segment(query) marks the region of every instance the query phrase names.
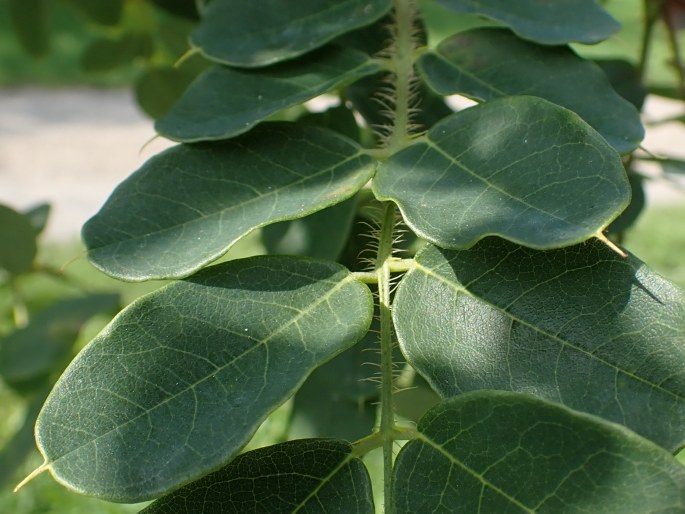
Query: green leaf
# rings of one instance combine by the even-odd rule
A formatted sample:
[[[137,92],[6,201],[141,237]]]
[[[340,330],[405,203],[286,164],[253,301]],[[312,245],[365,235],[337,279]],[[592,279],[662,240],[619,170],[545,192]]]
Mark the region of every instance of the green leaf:
[[[284,123],[264,124],[245,136],[221,143],[177,146],[154,157],[118,187],[100,211],[84,225],[83,236],[92,263],[107,274],[126,280],[140,280],[187,276],[222,255],[239,239],[254,229],[273,222],[302,217],[351,197],[369,180],[374,171],[373,161],[355,143],[324,129]]]
[[[97,313],[117,310],[120,298],[115,294],[93,294],[87,296],[65,299],[52,304],[32,318],[28,326],[14,332],[0,341],[0,375],[9,385],[16,385],[34,381],[46,377],[51,373],[60,372],[66,364],[65,359],[70,355],[72,347],[84,323]]]
[[[303,59],[259,70],[240,70],[222,66],[217,66],[203,73],[188,89],[167,115],[156,122],[155,127],[159,134],[177,141],[190,142],[209,140],[227,139],[248,131],[256,124],[281,110],[298,104],[327,92],[343,84],[378,71],[379,67],[364,54],[354,50],[335,47],[327,47]]]
[[[582,245],[551,251],[535,251],[495,238],[487,238],[468,251],[451,252],[429,246],[418,254],[415,268],[402,279],[394,304],[394,321],[404,356],[444,398],[476,389],[509,389],[531,394],[623,424],[667,449],[675,450],[685,443],[685,345],[685,297],[682,291],[646,267],[637,257],[621,258],[597,239]]]
[[[281,514],[300,512],[307,513],[374,514],[370,477],[362,461],[354,456],[352,446],[342,441],[309,439],[288,442],[252,451],[238,457],[229,465],[155,502],[141,512],[145,514],[220,514],[254,512]]]
[[[48,7],[48,0],[8,0],[9,15],[16,35],[23,48],[34,57],[40,57],[46,54],[49,49],[50,29]]]
[[[595,59],[594,61],[602,70],[609,80],[613,88],[624,98],[634,105],[638,111],[641,111],[647,94],[647,91],[640,78],[640,73],[637,67],[633,64],[627,61],[618,59]]]
[[[540,97],[567,108],[575,112],[597,131],[620,153],[627,153],[635,150],[645,135],[637,109],[615,91],[606,76],[598,66],[577,56],[572,50],[566,47],[545,47],[523,41],[507,30],[492,28],[483,28],[457,34],[443,41],[435,50],[422,55],[418,62],[419,69],[430,87],[441,95],[462,94],[480,101],[486,101],[501,97],[525,94]]]
[[[207,60],[190,58],[178,66],[163,68],[149,67],[140,75],[135,85],[136,100],[141,108],[152,118],[157,119],[168,113],[168,112],[184,93],[188,87],[207,67]]]
[[[521,394],[499,391],[482,391],[458,396],[439,404],[423,417],[418,426],[418,436],[401,449],[395,464],[394,496],[396,513],[452,512],[457,505],[459,512],[508,513],[572,513],[619,514],[672,513],[685,511],[685,471],[678,461],[662,449],[620,426]]]
[[[575,42],[591,44],[600,42],[619,30],[621,25],[593,0],[554,0],[553,4],[546,0],[485,0],[435,0],[440,4],[457,11],[472,14],[478,14],[506,25],[522,38],[548,45],[557,45]]]
[[[0,267],[15,275],[30,271],[37,252],[36,239],[36,231],[29,217],[21,214],[6,206],[0,204]]]
[[[269,254],[276,254],[299,255],[335,260],[339,258],[349,236],[357,205],[356,197],[300,219],[269,225],[262,230],[262,240],[266,249]]]
[[[344,267],[331,262],[283,257],[261,257],[228,262],[207,269],[190,278],[165,287],[134,302],[79,354],[56,384],[36,424],[36,437],[49,469],[58,481],[80,492],[114,501],[135,502],[153,498],[199,477],[231,460],[250,438],[267,415],[292,395],[311,371],[358,341],[367,331],[372,313],[372,297],[367,287],[356,281]]]
[[[340,35],[370,24],[388,12],[392,5],[392,0],[300,0],[285,4],[280,0],[263,0],[259,2],[236,2],[229,0],[214,0],[205,10],[200,24],[191,37],[191,44],[199,49],[209,58],[221,63],[243,67],[260,67],[296,57],[319,47]]]
[[[359,440],[372,432],[376,419],[376,411],[379,389],[376,381],[371,381],[378,369],[379,327],[375,317],[370,330],[360,342],[317,369],[309,376],[294,398],[288,435],[289,439],[296,439],[314,437],[332,437],[352,441]]]
[[[607,229],[607,234],[621,234],[634,225],[646,206],[646,195],[644,187],[645,177],[635,172],[630,172],[628,176],[631,188],[631,200],[629,206],[623,211],[619,217],[615,219]]]
[[[22,213],[30,220],[30,221],[34,228],[36,236],[40,235],[44,230],[47,224],[51,208],[50,203],[40,203]]]
[[[574,113],[542,99],[533,97],[506,97],[479,105],[454,114],[433,127],[419,142],[395,154],[380,166],[373,184],[374,191],[381,200],[392,200],[398,204],[407,223],[418,235],[442,247],[465,248],[487,235],[497,235],[531,247],[543,249],[576,244],[600,233],[629,203],[630,187],[620,158],[604,139]]]
[[[178,16],[194,20],[199,20],[199,14],[197,8],[197,2],[185,0],[152,0],[153,3],[160,8],[165,10]]]
[[[121,19],[123,11],[123,0],[100,0],[96,1],[90,0],[63,0],[70,4],[77,9],[90,20],[101,25],[112,26],[117,25]]]
[[[109,71],[123,65],[127,65],[137,58],[149,58],[153,52],[153,42],[149,35],[136,33],[126,33],[116,38],[100,38],[93,41],[86,49],[81,58],[81,65],[84,70],[90,72],[100,72]]]

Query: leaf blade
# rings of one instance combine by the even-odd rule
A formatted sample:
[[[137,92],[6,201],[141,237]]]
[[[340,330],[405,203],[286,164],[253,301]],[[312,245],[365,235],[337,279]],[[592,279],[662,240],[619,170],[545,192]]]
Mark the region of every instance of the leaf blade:
[[[664,450],[618,425],[525,395],[501,391],[479,391],[458,396],[442,402],[426,414],[419,423],[417,439],[404,446],[396,460],[394,489],[397,513],[445,511],[457,504],[465,512],[585,512],[612,513],[677,512],[685,508],[685,473],[681,464]]]
[[[140,512],[148,514],[204,512],[203,514],[252,511],[280,513],[311,512],[373,514],[374,510],[370,479],[363,463],[353,455],[353,449],[349,443],[333,440],[304,439],[284,443],[246,453],[238,457],[228,466],[157,501]]]
[[[275,222],[299,218],[350,198],[369,180],[375,170],[372,160],[353,142],[324,129],[273,122],[235,140],[212,144],[174,147],[153,158],[118,187],[104,206],[83,228],[83,236],[92,263],[106,273],[124,280],[139,281],[154,278],[176,278],[186,276],[222,255],[239,239],[256,228]]]
[[[160,135],[176,141],[187,142],[227,139],[248,131],[258,123],[279,111],[328,92],[346,83],[379,71],[379,66],[367,56],[352,49],[328,47],[302,59],[261,70],[241,70],[223,66],[216,66],[203,73],[187,90],[167,114],[155,123],[155,128]]]
[[[393,0],[301,0],[286,6],[279,0],[264,0],[257,4],[243,2],[239,4],[225,0],[218,0],[207,6],[200,24],[191,35],[190,41],[193,46],[200,49],[205,56],[214,61],[239,67],[255,67],[264,66],[299,56],[321,46],[342,34],[372,23],[388,12]]]
[[[443,248],[467,248],[486,235],[495,235],[538,249],[552,248],[579,243],[600,233],[629,204],[630,188],[626,174],[618,155],[601,137],[574,113],[539,98],[519,96],[498,99],[456,113],[434,126],[423,140],[397,153],[381,164],[373,182],[373,191],[379,199],[393,201],[398,204],[406,222],[420,236]]]
[[[313,369],[356,342],[368,329],[372,312],[371,292],[340,265],[324,261],[278,257],[264,257],[227,262],[149,294],[125,309],[72,363],[54,388],[36,424],[36,438],[51,473],[61,482],[78,491],[115,501],[135,502],[150,499],[193,480],[227,462],[244,446],[266,416],[293,393]]]
[[[481,15],[504,24],[509,27],[522,38],[548,45],[557,45],[575,42],[591,44],[600,42],[619,30],[621,25],[593,0],[557,0],[552,4],[538,0],[520,0],[514,3],[503,0],[436,0],[443,6],[461,12]]]
[[[574,111],[605,138],[620,153],[627,153],[635,150],[645,135],[637,109],[615,92],[605,75],[598,66],[577,56],[573,51],[565,47],[544,47],[523,41],[506,30],[491,28],[483,28],[457,34],[441,42],[435,50],[422,55],[418,62],[418,68],[432,89],[443,95],[460,93],[481,101],[486,101],[501,97],[521,94],[538,96]]]
[[[682,292],[632,257],[625,260],[597,241],[559,250],[540,252],[490,237],[469,250],[454,253],[429,246],[417,256],[417,267],[408,273],[397,291],[394,316],[398,337],[405,357],[443,397],[480,389],[503,389],[527,393],[620,423],[669,450],[678,449],[685,439],[681,421],[685,415],[685,382],[681,379],[685,365],[683,346],[685,300]]]

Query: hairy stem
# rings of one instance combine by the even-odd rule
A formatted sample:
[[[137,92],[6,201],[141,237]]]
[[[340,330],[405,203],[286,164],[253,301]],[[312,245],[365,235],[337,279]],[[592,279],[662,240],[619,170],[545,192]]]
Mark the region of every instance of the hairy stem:
[[[385,514],[390,514],[392,507],[392,484],[393,450],[395,426],[393,399],[393,331],[391,313],[390,288],[390,262],[392,257],[393,234],[395,219],[395,205],[389,201],[385,207],[376,262],[376,270],[378,285],[380,320],[381,378],[381,404],[380,427],[379,432],[382,438],[383,453]]]
[[[413,0],[395,0],[395,22],[393,28],[393,42],[391,59],[394,72],[394,95],[393,126],[387,145],[392,153],[402,148],[408,140],[411,130],[411,114],[412,86],[414,75],[413,67],[414,55],[414,24],[415,8]]]

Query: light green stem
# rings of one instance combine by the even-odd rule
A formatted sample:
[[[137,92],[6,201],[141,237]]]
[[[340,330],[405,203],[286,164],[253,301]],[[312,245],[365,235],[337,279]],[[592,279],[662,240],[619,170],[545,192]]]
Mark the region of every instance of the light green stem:
[[[395,205],[389,201],[385,206],[385,211],[381,229],[376,265],[379,300],[380,322],[381,378],[381,411],[379,432],[382,438],[384,478],[384,495],[385,513],[390,514],[392,509],[392,483],[393,451],[395,424],[393,397],[393,330],[391,312],[390,289],[390,263],[392,256],[393,235],[395,219]]]

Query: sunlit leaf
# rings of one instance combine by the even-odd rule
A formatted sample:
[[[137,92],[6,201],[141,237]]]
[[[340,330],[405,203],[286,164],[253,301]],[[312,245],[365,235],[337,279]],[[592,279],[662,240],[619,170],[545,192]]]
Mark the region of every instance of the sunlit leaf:
[[[171,284],[132,303],[78,355],[55,386],[38,419],[35,436],[51,473],[61,482],[78,491],[110,500],[132,502],[153,498],[200,477],[229,461],[247,442],[266,416],[293,394],[312,370],[355,343],[367,332],[372,314],[372,298],[369,290],[341,266],[331,262],[283,257],[258,257],[213,266],[188,279]]]
[[[495,238],[488,238],[469,250],[454,252],[429,246],[418,255],[416,267],[406,275],[399,288],[394,305],[394,318],[400,344],[407,359],[444,398],[476,389],[508,389],[528,393],[621,423],[671,451],[685,443],[685,298],[682,291],[646,267],[636,257],[623,258],[598,241],[553,251],[535,251]]]
[[[418,235],[442,247],[461,248],[470,246],[486,235],[497,235],[534,248],[551,248],[579,243],[595,235],[608,226],[629,203],[630,189],[620,157],[596,132],[572,112],[536,97],[508,97],[481,104],[452,115],[433,127],[418,143],[398,152],[380,166],[373,184],[374,191],[380,199],[393,201],[398,204],[407,223]]]
[[[564,513],[631,514],[681,512],[685,510],[685,468],[667,452],[624,428],[595,417],[572,411],[562,406],[519,394],[501,391],[480,391],[458,396],[437,405],[417,424],[418,436],[400,451],[395,466],[394,495],[396,513],[454,512],[509,513]]]
[[[254,512],[283,513],[308,512],[350,514],[374,514],[374,509],[370,479],[364,464],[354,455],[351,444],[336,440],[304,439],[259,449],[239,456],[229,465],[157,501],[141,512],[145,514],[220,514]]]
[[[351,197],[368,181],[374,171],[373,161],[353,142],[324,129],[284,123],[262,125],[247,135],[221,143],[176,146],[154,157],[118,187],[97,215],[85,224],[83,234],[91,262],[106,273],[127,280],[140,280],[186,276],[222,255],[239,239],[256,228],[273,222],[302,217]]]

